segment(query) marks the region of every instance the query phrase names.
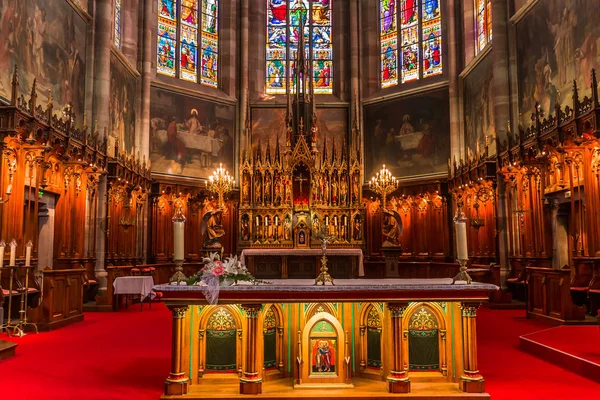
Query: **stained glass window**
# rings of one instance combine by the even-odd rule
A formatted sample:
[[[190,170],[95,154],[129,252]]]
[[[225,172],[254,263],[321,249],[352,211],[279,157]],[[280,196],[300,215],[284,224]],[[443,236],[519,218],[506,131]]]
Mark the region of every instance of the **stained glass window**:
[[[121,0],[115,0],[114,15],[114,44],[117,48],[121,48],[122,41],[121,32]]]
[[[193,82],[197,82],[216,88],[218,83],[218,0],[158,0],[158,29],[157,52],[157,72],[166,75]],[[199,70],[198,65],[199,59],[201,63]],[[177,57],[179,62],[175,63]],[[199,4],[202,8],[199,11]]]
[[[294,61],[296,57],[301,31],[304,38],[306,58],[312,61],[312,76],[315,94],[332,94],[333,82],[333,60],[331,0],[267,0],[266,80],[266,92],[270,94],[286,94],[287,84],[293,93],[295,89],[295,83],[292,79],[294,68]]]
[[[379,0],[380,10],[380,58],[381,87],[386,88],[420,79],[438,75],[442,73],[442,41],[441,12],[439,0],[402,0],[398,2],[394,0]]]
[[[475,0],[475,14],[476,36],[476,54],[480,52],[485,48],[487,44],[491,42],[492,36],[492,17],[491,0]]]

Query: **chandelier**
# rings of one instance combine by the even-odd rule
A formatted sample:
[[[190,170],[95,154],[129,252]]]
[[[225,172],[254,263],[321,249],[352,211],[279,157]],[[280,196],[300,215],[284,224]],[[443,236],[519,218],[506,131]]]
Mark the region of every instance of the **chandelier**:
[[[235,181],[233,177],[223,168],[221,163],[219,167],[213,173],[209,178],[209,190],[218,194],[218,200],[219,208],[223,209],[225,208],[224,197],[225,194],[232,190],[235,185]]]
[[[382,207],[385,207],[386,203],[386,196],[394,191],[398,188],[398,179],[394,177],[384,164],[382,168],[369,182],[369,189],[382,197]]]

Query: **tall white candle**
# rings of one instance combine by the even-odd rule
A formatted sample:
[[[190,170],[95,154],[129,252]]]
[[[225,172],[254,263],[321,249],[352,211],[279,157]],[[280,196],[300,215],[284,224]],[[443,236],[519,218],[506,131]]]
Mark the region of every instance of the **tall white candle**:
[[[31,253],[33,245],[31,241],[28,241],[27,245],[26,246],[26,253],[25,266],[30,266],[31,264]]]
[[[5,245],[6,246],[5,242],[3,240],[1,241],[0,242],[0,268],[4,267],[3,266],[4,258]]]
[[[185,221],[185,217],[179,208],[175,213],[175,214],[172,220],[173,221],[174,237],[174,260],[184,260],[184,247],[185,237],[184,233]]]
[[[458,219],[460,220],[455,221],[456,238],[457,254],[457,260],[468,260],[467,234],[467,230],[466,221]]]
[[[9,266],[15,266],[16,256],[16,250],[17,244],[15,239],[13,239],[10,244],[11,248],[10,259]]]

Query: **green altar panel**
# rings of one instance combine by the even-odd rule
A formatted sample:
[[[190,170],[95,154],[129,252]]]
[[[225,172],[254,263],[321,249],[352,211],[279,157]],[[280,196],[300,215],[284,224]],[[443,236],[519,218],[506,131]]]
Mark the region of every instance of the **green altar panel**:
[[[264,369],[271,369],[277,367],[276,354],[276,328],[267,329],[267,330],[264,334]]]
[[[373,328],[367,328],[367,367],[372,368],[380,368],[382,364],[381,363],[381,333],[379,329]]]
[[[409,370],[439,370],[439,353],[438,330],[409,330]]]
[[[236,330],[220,331],[207,330],[206,353],[206,370],[214,372],[233,372],[237,371],[236,358]]]

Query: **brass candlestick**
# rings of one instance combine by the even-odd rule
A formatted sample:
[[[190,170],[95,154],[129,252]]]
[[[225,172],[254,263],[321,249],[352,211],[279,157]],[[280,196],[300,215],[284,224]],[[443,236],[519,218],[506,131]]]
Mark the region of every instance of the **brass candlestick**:
[[[229,175],[229,172],[224,169],[220,163],[220,167],[215,170],[211,176],[209,176],[209,190],[218,194],[218,205],[220,209],[225,209],[224,195],[229,192],[233,189],[235,185],[235,181],[233,177]]]
[[[381,206],[385,209],[387,195],[395,191],[398,187],[398,179],[394,177],[384,164],[382,168],[369,182],[369,189],[382,196],[382,202]]]
[[[323,233],[317,237],[322,241],[322,249],[321,264],[320,273],[315,281],[315,285],[321,283],[325,286],[328,281],[334,286],[334,280],[328,272],[326,251],[327,243],[333,239],[334,239],[334,236]]]

